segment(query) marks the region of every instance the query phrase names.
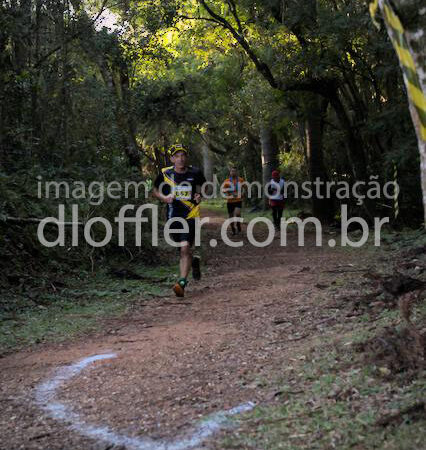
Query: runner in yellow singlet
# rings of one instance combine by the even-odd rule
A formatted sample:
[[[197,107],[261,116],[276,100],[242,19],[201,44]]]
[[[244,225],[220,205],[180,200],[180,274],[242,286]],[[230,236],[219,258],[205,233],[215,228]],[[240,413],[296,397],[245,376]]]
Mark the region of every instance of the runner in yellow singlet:
[[[181,218],[187,221],[189,232],[184,232],[182,225],[177,223],[172,225],[171,230],[180,232],[172,234],[172,238],[177,242],[183,243],[180,248],[180,277],[173,288],[176,296],[183,298],[189,272],[192,266],[193,279],[200,279],[201,275],[200,270],[200,262],[199,257],[193,257],[191,249],[195,236],[195,218],[200,217],[201,187],[207,181],[200,169],[187,165],[188,157],[188,149],[180,145],[175,145],[170,150],[171,161],[174,165],[163,169],[154,182],[153,195],[163,202],[167,204],[167,219]]]

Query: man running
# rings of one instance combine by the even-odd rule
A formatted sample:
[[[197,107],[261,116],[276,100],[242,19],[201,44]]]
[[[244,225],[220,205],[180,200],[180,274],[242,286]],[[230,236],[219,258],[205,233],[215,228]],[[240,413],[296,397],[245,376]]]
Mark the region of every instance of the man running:
[[[244,179],[238,176],[237,168],[233,166],[230,170],[229,178],[226,179],[223,184],[223,192],[225,193],[225,197],[227,201],[227,207],[229,218],[237,217],[240,218],[241,216],[242,202],[242,183],[244,183]],[[235,235],[236,233],[235,227],[235,223],[231,223],[232,234]],[[237,221],[237,227],[238,233],[241,233],[241,223]]]
[[[271,207],[272,211],[273,219],[276,230],[280,230],[281,226],[281,219],[283,214],[284,204],[284,186],[285,182],[283,178],[280,177],[280,172],[277,170],[272,170],[272,178],[269,184],[268,190],[269,198],[269,203]]]
[[[154,182],[153,195],[161,201],[167,204],[167,220],[178,218],[184,219],[188,227],[188,232],[184,232],[183,225],[177,222],[171,226],[171,235],[174,241],[180,243],[180,277],[172,289],[178,297],[184,297],[184,293],[189,272],[192,265],[192,274],[194,279],[197,280],[201,278],[200,267],[200,258],[192,255],[191,247],[194,241],[195,235],[195,218],[200,217],[201,187],[206,181],[203,174],[199,169],[187,165],[188,155],[188,149],[181,145],[173,145],[170,150],[170,155],[173,166],[167,167],[163,169]]]

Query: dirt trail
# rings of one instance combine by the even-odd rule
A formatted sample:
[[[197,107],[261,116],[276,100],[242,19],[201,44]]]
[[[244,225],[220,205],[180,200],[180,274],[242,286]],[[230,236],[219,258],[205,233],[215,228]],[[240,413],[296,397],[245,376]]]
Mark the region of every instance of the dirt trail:
[[[51,449],[100,449],[113,448],[104,442],[89,439],[46,416],[34,403],[34,388],[54,373],[55,369],[92,355],[113,352],[117,353],[117,358],[94,363],[92,367],[69,381],[58,393],[58,399],[74,408],[88,423],[107,426],[129,436],[149,436],[153,438],[170,438],[188,429],[201,418],[211,413],[230,408],[247,401],[261,403],[271,401],[274,391],[272,380],[278,380],[281,369],[302,355],[303,347],[324,336],[329,311],[325,311],[316,303],[322,289],[315,284],[333,282],[333,274],[326,271],[351,262],[352,256],[328,247],[316,248],[309,236],[305,247],[297,247],[297,235],[291,234],[287,247],[280,247],[278,238],[267,248],[252,247],[244,238],[244,248],[232,249],[221,244],[207,251],[206,273],[200,282],[190,284],[186,297],[179,300],[171,296],[148,301],[126,317],[106,322],[103,333],[69,343],[44,345],[0,359],[0,448]],[[216,216],[204,234],[205,243],[214,237],[219,239],[219,226],[223,219]],[[214,445],[214,438],[205,443],[206,448]],[[261,239],[262,230],[256,236]]]

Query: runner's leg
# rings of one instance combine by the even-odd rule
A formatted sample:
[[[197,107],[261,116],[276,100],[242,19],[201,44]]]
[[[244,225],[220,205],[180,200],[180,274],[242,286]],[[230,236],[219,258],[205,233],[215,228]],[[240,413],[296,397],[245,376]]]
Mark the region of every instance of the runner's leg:
[[[230,202],[227,203],[228,214],[229,218],[233,218],[234,216],[234,207],[232,203]],[[235,224],[233,223],[231,223],[231,226],[232,234],[235,235]]]
[[[187,282],[187,278],[192,264],[192,256],[190,244],[188,241],[182,241],[183,246],[180,249],[180,277],[178,281],[174,284],[173,290],[178,297],[184,297],[184,293]]]
[[[273,220],[275,227],[278,228],[279,224],[278,214],[278,210],[277,206],[272,206],[272,210]]]
[[[200,280],[201,276],[200,263],[200,257],[195,255],[193,255],[192,258],[192,275],[194,280]]]
[[[236,217],[240,218],[241,216],[241,208],[237,207],[234,210],[234,217]],[[241,232],[241,223],[239,222],[237,222],[237,226],[238,232]]]
[[[186,280],[187,278],[192,265],[192,253],[190,245],[190,243],[186,241],[181,243],[183,244],[183,245],[180,250],[180,278]]]
[[[281,229],[281,221],[283,214],[283,207],[279,207],[277,211],[277,218],[278,228]]]

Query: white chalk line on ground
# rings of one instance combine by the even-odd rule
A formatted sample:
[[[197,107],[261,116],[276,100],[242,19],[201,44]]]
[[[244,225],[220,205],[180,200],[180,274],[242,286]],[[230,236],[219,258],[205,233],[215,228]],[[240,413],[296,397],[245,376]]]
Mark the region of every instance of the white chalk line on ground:
[[[173,440],[156,440],[146,437],[131,437],[116,432],[107,426],[97,425],[91,425],[85,422],[83,418],[69,406],[56,400],[57,391],[64,383],[77,375],[87,367],[96,361],[115,358],[117,355],[113,353],[96,355],[85,358],[78,362],[59,369],[53,377],[42,383],[35,389],[35,397],[37,405],[55,420],[66,422],[71,429],[87,437],[104,441],[111,444],[137,450],[182,450],[194,447],[200,444],[214,433],[226,426],[229,421],[229,417],[253,409],[255,405],[252,401],[241,404],[229,410],[216,413],[208,416],[196,425],[192,434],[188,433],[187,437],[177,437]]]

